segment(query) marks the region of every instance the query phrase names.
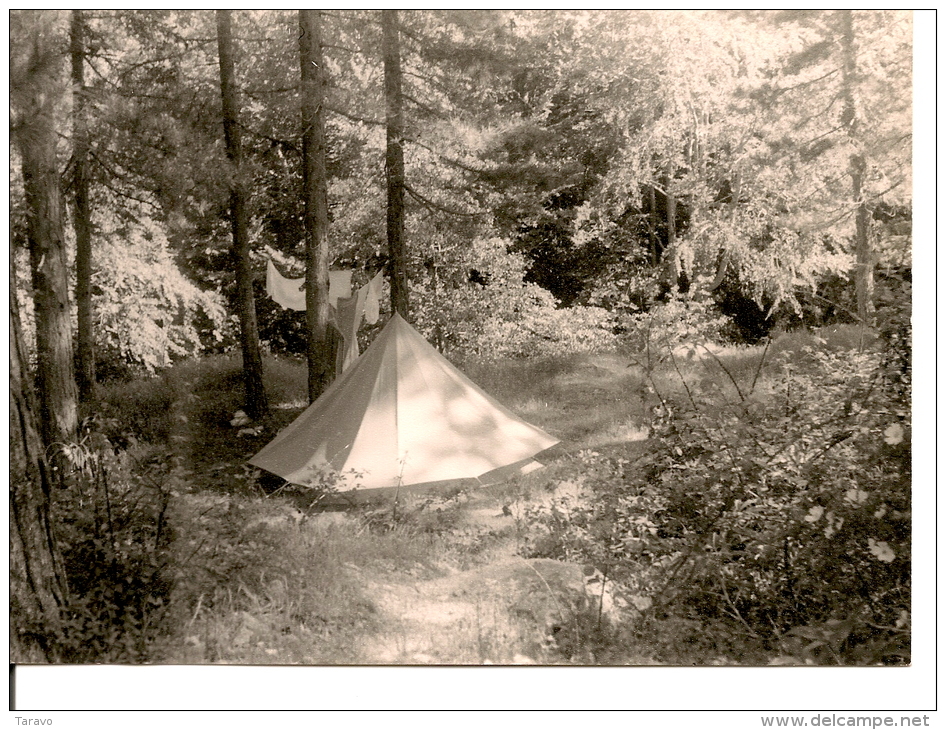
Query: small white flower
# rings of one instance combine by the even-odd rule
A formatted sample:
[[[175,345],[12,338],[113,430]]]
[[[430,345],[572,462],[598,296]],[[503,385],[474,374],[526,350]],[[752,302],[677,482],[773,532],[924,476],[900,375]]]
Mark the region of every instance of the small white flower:
[[[903,441],[904,433],[902,426],[898,423],[894,423],[887,427],[884,432],[884,441],[889,445],[895,445],[900,443]]]
[[[820,506],[814,506],[809,510],[807,515],[804,517],[804,521],[811,523],[817,522],[820,519],[824,512],[824,508]]]
[[[876,541],[872,538],[868,538],[868,546],[869,550],[873,556],[882,562],[888,563],[893,561],[896,557],[894,552],[887,542],[883,541]]]

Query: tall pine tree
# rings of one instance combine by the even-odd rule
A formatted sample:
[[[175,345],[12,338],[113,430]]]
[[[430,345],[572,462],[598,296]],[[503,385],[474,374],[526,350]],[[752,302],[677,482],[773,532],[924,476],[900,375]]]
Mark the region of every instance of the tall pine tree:
[[[242,163],[242,143],[239,122],[239,103],[236,83],[231,10],[217,10],[218,47],[224,131],[228,158],[232,166],[230,197],[230,209],[237,288],[237,304],[240,323],[240,337],[243,362],[243,373],[247,413],[255,419],[267,414],[268,404],[263,382],[263,369],[258,335],[250,256],[250,246],[246,205],[247,194]]]
[[[402,81],[397,10],[382,10],[385,103],[386,107],[386,146],[385,167],[387,186],[387,232],[392,311],[396,311],[406,320],[409,316],[408,283],[406,269],[406,248],[404,238],[404,198],[405,184]]]
[[[73,224],[76,241],[76,276],[75,295],[77,311],[77,325],[76,376],[80,399],[86,402],[91,398],[95,382],[95,362],[92,301],[92,226],[89,191],[89,136],[85,79],[85,24],[82,10],[72,10],[70,30],[70,50],[73,91],[73,175],[72,180]]]
[[[299,10],[299,39],[301,74],[301,95],[303,138],[303,186],[306,275],[306,320],[309,400],[314,401],[331,382],[333,372],[332,341],[329,319],[328,282],[328,203],[324,117],[324,61],[322,55],[321,25],[320,14],[318,10]]]

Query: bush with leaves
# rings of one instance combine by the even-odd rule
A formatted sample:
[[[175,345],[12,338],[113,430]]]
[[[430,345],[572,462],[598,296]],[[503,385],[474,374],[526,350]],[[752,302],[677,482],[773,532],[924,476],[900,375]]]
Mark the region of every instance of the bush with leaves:
[[[699,391],[685,380],[683,394],[663,394],[654,410],[650,452],[631,465],[619,456],[585,455],[592,500],[539,515],[535,552],[594,562],[624,585],[629,602],[648,618],[682,621],[697,625],[708,652],[777,656],[780,663],[902,663],[909,660],[910,560],[911,550],[909,412],[897,391],[890,390],[879,352],[807,350],[775,362],[775,375],[741,384],[733,377],[725,395],[721,382],[704,380]]]
[[[610,315],[602,308],[581,306],[558,308],[554,297],[546,290],[535,284],[525,282],[526,260],[520,255],[507,253],[506,242],[500,239],[478,239],[453,266],[457,275],[449,281],[427,277],[412,282],[412,313],[416,326],[428,339],[442,350],[456,355],[488,359],[611,349],[615,343]]]
[[[127,375],[136,371],[149,373],[178,359],[202,352],[211,345],[218,345],[233,330],[220,297],[216,293],[200,289],[184,276],[175,263],[169,244],[160,224],[147,218],[103,224],[95,251],[95,270],[92,283],[96,342],[101,371],[106,374]]]
[[[58,463],[71,465],[73,473],[65,478],[66,488],[54,491],[52,508],[57,541],[61,550],[71,593],[64,611],[63,653],[66,661],[79,663],[148,661],[152,644],[165,628],[163,622],[173,582],[168,570],[169,549],[174,537],[166,515],[174,479],[169,457],[148,447],[139,446],[118,453],[102,434],[87,427],[79,443],[55,446],[65,456]]]
[[[727,320],[717,309],[711,299],[683,293],[654,306],[646,312],[639,312],[628,315],[620,322],[624,332],[623,339],[632,351],[639,353],[649,368],[668,361],[675,354],[689,354],[701,345],[721,340]]]

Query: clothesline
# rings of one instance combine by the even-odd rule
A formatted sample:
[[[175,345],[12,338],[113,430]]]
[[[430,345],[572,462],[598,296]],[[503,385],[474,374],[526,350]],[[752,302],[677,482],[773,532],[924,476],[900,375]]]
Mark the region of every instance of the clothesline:
[[[382,273],[378,272],[372,279],[353,294],[351,286],[352,270],[329,270],[329,318],[342,337],[343,345],[339,348],[335,368],[340,373],[347,369],[359,355],[357,333],[363,318],[370,324],[375,324],[380,316],[380,297],[383,280]],[[279,272],[271,260],[267,260],[266,292],[275,302],[286,308],[298,311],[306,311],[304,278],[285,278]]]

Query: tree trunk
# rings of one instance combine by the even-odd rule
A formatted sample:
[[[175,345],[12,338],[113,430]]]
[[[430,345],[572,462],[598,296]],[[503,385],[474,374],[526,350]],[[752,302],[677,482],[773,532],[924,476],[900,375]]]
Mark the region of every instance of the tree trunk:
[[[382,16],[387,142],[386,152],[387,208],[387,235],[389,251],[389,276],[391,284],[391,299],[392,309],[408,320],[409,305],[405,247],[403,239],[404,229],[404,196],[405,176],[403,150],[403,123],[399,42],[397,10],[382,10]]]
[[[324,96],[324,83],[320,15],[318,10],[299,10],[301,81],[301,97],[303,136],[303,198],[305,206],[306,294],[307,349],[308,369],[308,396],[311,403],[329,386],[334,374],[334,339],[329,328],[329,299],[328,202],[323,104]]]
[[[85,104],[84,67],[84,23],[81,10],[72,10],[70,41],[73,90],[73,188],[74,228],[76,240],[76,279],[75,294],[77,310],[77,328],[76,377],[80,399],[87,403],[93,395],[95,381],[95,362],[91,289],[92,269],[92,250],[91,246],[92,230],[89,196],[88,161],[89,140]]]
[[[843,102],[842,119],[854,151],[850,158],[850,173],[852,184],[852,199],[855,206],[855,253],[856,259],[855,280],[858,316],[864,324],[872,324],[874,310],[873,297],[873,255],[869,232],[869,212],[863,189],[866,176],[867,164],[859,137],[859,121],[855,90],[857,71],[857,64],[853,23],[853,11],[841,10],[842,87]]]
[[[57,640],[61,630],[61,608],[65,605],[67,596],[66,583],[50,525],[50,475],[43,442],[37,426],[36,404],[31,391],[16,295],[15,272],[11,254],[10,325],[10,573],[11,662],[56,661],[60,658]]]
[[[672,291],[676,292],[678,290],[680,275],[680,258],[677,250],[676,235],[676,217],[677,201],[675,197],[670,191],[670,186],[668,182],[666,202],[667,246],[665,254],[667,269],[667,279]]]
[[[727,248],[720,252],[717,264],[717,268],[714,280],[708,289],[714,291],[721,286],[725,279],[727,274],[731,259],[731,250]],[[742,176],[739,171],[735,171],[733,175],[733,180],[731,202],[731,211],[730,219],[733,229],[735,229],[737,221],[739,201],[741,197],[742,181]]]
[[[657,233],[658,223],[656,201],[656,187],[652,184],[649,188],[649,204],[650,208],[649,225],[650,251],[650,257],[651,265],[656,267],[659,261],[658,241],[658,237]]]
[[[15,135],[21,154],[27,213],[27,223],[35,314],[40,427],[43,440],[46,445],[74,441],[77,430],[77,392],[74,371],[70,304],[68,294],[68,273],[59,172],[56,152],[57,136],[54,119],[59,71],[52,33],[37,29],[28,65],[31,71],[26,85],[25,106],[15,127]]]
[[[239,112],[234,65],[234,57],[231,26],[231,10],[217,10],[218,45],[224,130],[227,154],[232,166],[231,176],[230,207],[233,242],[233,256],[236,270],[237,300],[240,328],[246,413],[254,419],[267,414],[268,404],[263,382],[263,369],[258,336],[255,303],[249,254],[250,250],[246,205],[246,183],[243,177],[241,135],[238,121]]]

